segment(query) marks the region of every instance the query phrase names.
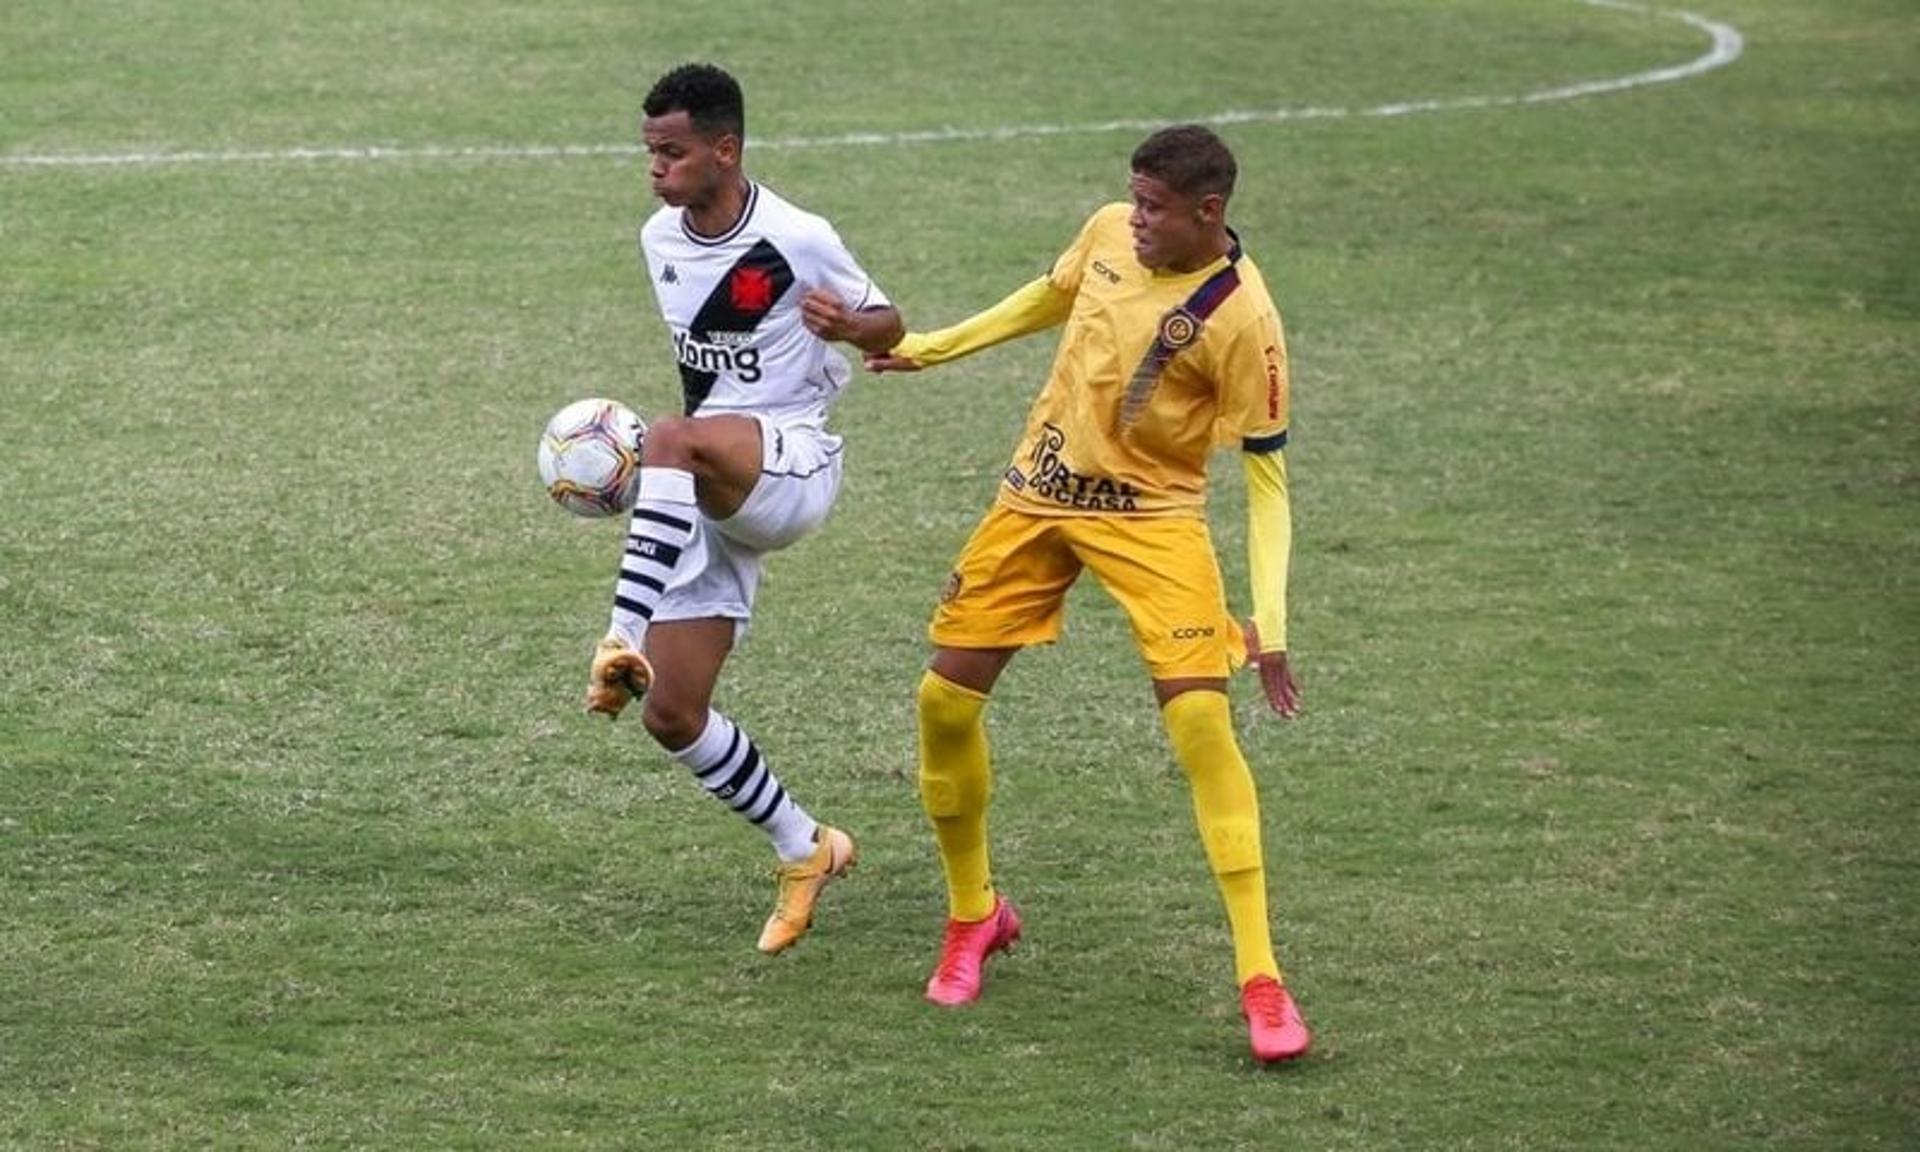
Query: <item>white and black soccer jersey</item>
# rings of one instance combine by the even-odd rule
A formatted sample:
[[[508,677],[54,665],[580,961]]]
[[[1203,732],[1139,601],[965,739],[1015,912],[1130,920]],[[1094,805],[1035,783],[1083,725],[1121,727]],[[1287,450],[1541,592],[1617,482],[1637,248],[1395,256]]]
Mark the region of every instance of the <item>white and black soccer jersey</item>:
[[[741,220],[724,235],[702,236],[688,229],[682,209],[663,207],[641,229],[641,252],[679,363],[687,415],[755,411],[780,418],[824,420],[830,405],[852,377],[847,359],[804,327],[799,299],[811,288],[828,288],[854,309],[881,307],[891,303],[858,264],[827,220],[799,209],[763,185],[750,184]]]

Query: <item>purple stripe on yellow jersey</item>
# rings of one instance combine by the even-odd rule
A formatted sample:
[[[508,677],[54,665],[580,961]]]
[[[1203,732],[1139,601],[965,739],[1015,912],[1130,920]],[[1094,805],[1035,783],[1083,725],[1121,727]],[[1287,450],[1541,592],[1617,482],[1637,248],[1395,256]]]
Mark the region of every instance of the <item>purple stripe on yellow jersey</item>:
[[[1119,203],[1097,210],[1048,274],[1050,289],[1073,297],[1056,358],[1005,476],[998,500],[1009,507],[1040,515],[1203,516],[1209,454],[1216,448],[1271,442],[1288,428],[1287,362],[1280,319],[1259,268],[1234,239],[1228,254],[1192,273],[1157,272],[1141,265],[1133,247],[1128,204]]]
[[[1162,317],[1153,345],[1133,373],[1120,412],[1120,422],[1123,428],[1137,420],[1168,362],[1197,339],[1208,318],[1241,285],[1236,266],[1242,252],[1236,238],[1228,255],[1226,266],[1208,278],[1181,304],[1170,310]]]

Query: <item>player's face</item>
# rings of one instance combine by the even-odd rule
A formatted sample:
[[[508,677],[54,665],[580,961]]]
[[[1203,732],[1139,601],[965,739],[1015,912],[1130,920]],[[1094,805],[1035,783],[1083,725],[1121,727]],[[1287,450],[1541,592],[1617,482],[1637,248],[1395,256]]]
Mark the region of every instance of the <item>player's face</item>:
[[[643,123],[643,139],[649,155],[649,177],[652,190],[668,206],[698,209],[711,202],[730,174],[738,155],[737,139],[728,133],[712,139],[697,132],[687,111],[674,111],[658,117],[647,117]]]
[[[1197,270],[1216,258],[1223,205],[1219,195],[1195,197],[1177,192],[1159,179],[1137,172],[1131,175],[1130,190],[1133,207],[1130,222],[1136,255],[1143,267],[1181,272]]]

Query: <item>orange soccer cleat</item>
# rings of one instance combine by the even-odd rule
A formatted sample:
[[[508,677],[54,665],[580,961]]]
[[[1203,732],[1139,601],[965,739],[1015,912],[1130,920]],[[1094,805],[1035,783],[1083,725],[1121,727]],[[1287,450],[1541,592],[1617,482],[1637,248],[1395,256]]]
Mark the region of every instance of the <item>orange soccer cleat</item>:
[[[820,825],[816,850],[807,860],[782,865],[777,868],[778,896],[776,908],[765,924],[756,947],[763,953],[776,954],[796,943],[810,928],[818,895],[829,882],[845,875],[856,860],[856,847],[850,836],[836,828]]]

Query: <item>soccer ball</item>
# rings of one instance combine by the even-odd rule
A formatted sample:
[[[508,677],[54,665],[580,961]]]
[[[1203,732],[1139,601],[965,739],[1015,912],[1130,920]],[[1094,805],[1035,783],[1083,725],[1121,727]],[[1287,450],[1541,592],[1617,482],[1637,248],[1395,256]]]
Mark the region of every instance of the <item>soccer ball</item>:
[[[646,430],[645,422],[633,411],[617,401],[595,398],[569,403],[549,420],[540,438],[537,453],[539,476],[553,500],[579,517],[600,518],[628,511],[634,503],[640,472],[640,453]]]

